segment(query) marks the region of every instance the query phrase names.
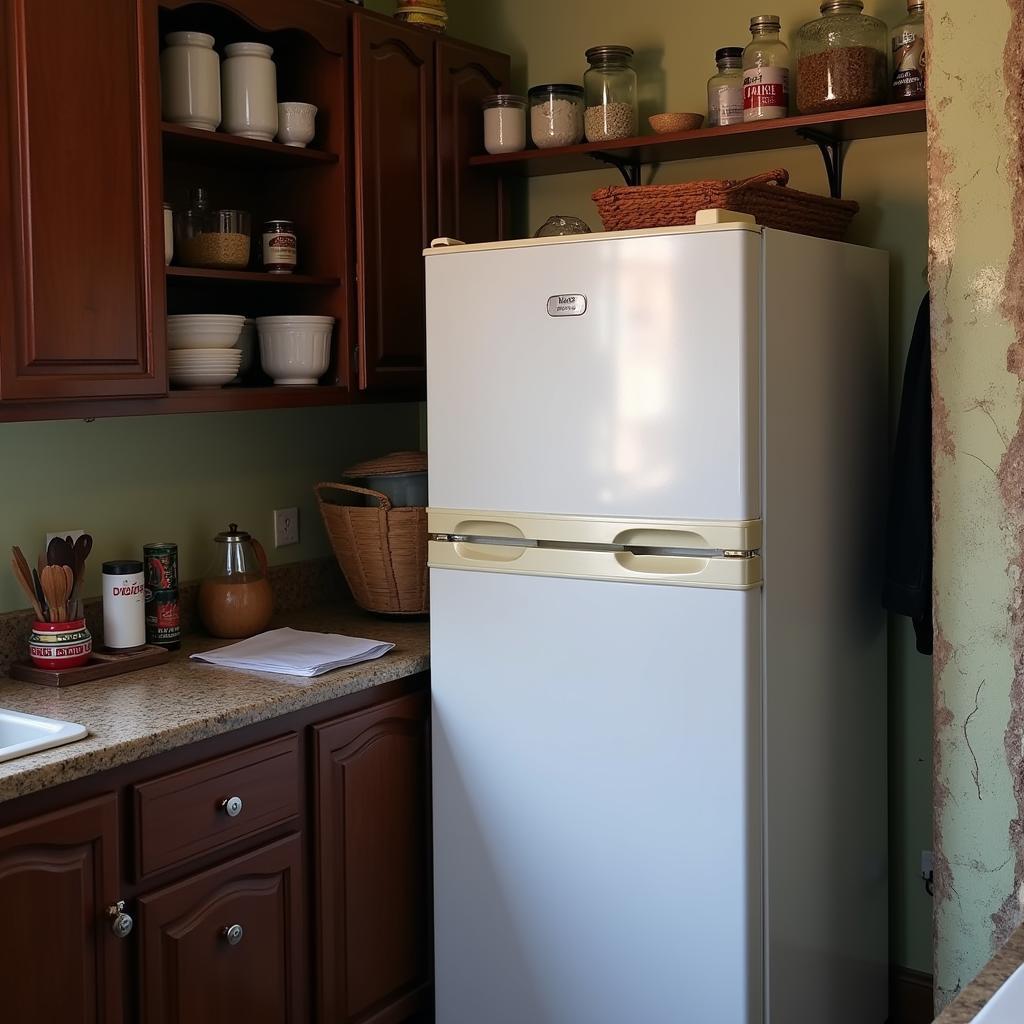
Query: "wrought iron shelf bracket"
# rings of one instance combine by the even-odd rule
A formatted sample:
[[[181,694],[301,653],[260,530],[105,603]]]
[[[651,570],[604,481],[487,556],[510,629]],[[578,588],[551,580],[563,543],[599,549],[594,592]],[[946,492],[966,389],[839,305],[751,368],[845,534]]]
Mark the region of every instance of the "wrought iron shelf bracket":
[[[614,166],[621,174],[627,186],[635,186],[640,184],[642,163],[640,160],[623,158],[610,153],[600,152],[594,152],[589,154],[593,159]]]
[[[843,161],[844,142],[832,135],[813,128],[797,128],[797,134],[818,146],[823,159],[828,180],[831,197],[838,199],[842,197]]]

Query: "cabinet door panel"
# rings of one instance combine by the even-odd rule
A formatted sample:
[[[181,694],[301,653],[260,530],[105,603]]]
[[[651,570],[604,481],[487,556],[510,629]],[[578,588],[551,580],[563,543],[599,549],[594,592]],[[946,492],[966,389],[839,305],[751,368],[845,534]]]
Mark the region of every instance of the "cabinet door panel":
[[[433,41],[429,34],[368,16],[354,18],[356,98],[355,140],[359,330],[359,387],[377,392],[422,389],[425,377],[425,296],[422,252],[436,234]]]
[[[0,248],[3,254],[0,290],[0,397],[10,400],[157,394],[163,392],[163,313],[159,183],[160,179],[155,89],[155,53],[146,38],[156,39],[155,8],[141,0],[0,0],[0,51],[4,84],[0,125]],[[150,287],[152,274],[159,274],[159,288]]]
[[[469,167],[469,158],[484,152],[481,102],[487,95],[507,91],[510,72],[509,56],[449,40],[437,42],[436,63],[439,226],[439,234],[454,237],[468,243],[494,241],[505,236],[505,198],[501,174]]]
[[[117,798],[108,796],[0,830],[0,899],[5,925],[0,934],[0,1019],[7,1021],[44,1021],[48,1024],[121,1024],[121,962],[124,944],[114,937],[105,918],[105,908],[117,900],[118,870]]]
[[[302,914],[301,843],[299,836],[292,836],[139,900],[142,1019],[145,1024],[219,1024],[232,1019],[251,1024],[306,1024],[306,1012],[305,927]],[[237,924],[242,930],[238,944],[231,944],[226,930]]]
[[[405,1020],[405,1015],[424,1004],[431,978],[428,695],[418,694],[317,726],[317,863],[320,952],[320,1019],[338,1024],[366,1020],[378,1021]]]

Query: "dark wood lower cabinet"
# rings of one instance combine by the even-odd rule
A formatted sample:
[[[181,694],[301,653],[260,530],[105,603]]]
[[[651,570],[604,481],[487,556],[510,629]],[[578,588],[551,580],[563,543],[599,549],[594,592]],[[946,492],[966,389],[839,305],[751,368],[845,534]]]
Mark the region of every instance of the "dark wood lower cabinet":
[[[0,914],[5,925],[0,931],[0,1019],[11,1024],[118,1024],[122,1021],[121,966],[124,950],[105,920],[105,908],[117,900],[119,835],[116,798],[108,795],[0,829]]]
[[[425,675],[403,679],[8,802],[0,802],[0,1003],[0,1024],[426,1024],[432,1017],[429,702]],[[161,814],[175,855],[147,859],[143,840]],[[135,925],[129,934],[116,938],[107,909],[122,900]],[[273,773],[263,770],[275,752]]]
[[[299,836],[292,836],[138,900],[142,1024],[220,1024],[233,1019],[248,1024],[304,1024],[307,1020],[308,959],[305,955],[301,844]]]
[[[319,1020],[333,1024],[389,1024],[405,1020],[428,1005],[432,971],[431,944],[431,879],[429,801],[429,700],[424,692],[316,727],[317,905],[319,949]]]

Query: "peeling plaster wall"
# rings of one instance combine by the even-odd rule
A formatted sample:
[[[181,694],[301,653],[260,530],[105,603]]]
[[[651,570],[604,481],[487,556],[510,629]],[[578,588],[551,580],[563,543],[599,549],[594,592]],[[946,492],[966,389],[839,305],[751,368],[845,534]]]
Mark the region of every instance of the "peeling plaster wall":
[[[1019,596],[1024,549],[1024,421],[1021,416],[1024,332],[1024,269],[1020,250],[1024,204],[1020,190],[1021,19],[1024,0],[929,0],[929,201],[932,304],[936,650],[935,659],[935,820],[936,880],[934,932],[937,1005],[942,1006],[971,979],[1022,917],[1020,895],[1024,874],[1022,834],[1021,722],[1024,717],[1024,620]]]
[[[584,49],[597,42],[625,42],[637,49],[642,115],[663,110],[703,110],[706,102],[705,82],[714,69],[713,55],[716,47],[746,43],[750,15],[766,8],[780,15],[788,42],[801,23],[817,16],[818,0],[778,0],[767,8],[753,7],[748,0],[718,0],[714,3],[681,3],[677,0],[644,0],[630,4],[615,0],[449,0],[451,34],[511,53],[515,90],[543,82],[579,81],[585,68]],[[892,620],[889,659],[891,956],[895,963],[929,973],[932,968],[931,929],[932,904],[919,877],[920,853],[931,848],[931,662],[915,651],[913,634],[906,619]],[[850,240],[890,250],[892,329],[891,392],[895,412],[908,344],[918,304],[926,288],[924,273],[927,256],[926,164],[924,135],[860,141],[849,148],[845,165],[845,193],[862,204]],[[657,169],[656,181],[663,183],[707,177],[743,177],[778,165],[788,168],[795,188],[821,193],[828,191],[820,158],[813,147],[666,164]],[[601,186],[622,183],[614,170],[532,178],[516,202],[516,234],[530,233],[552,212],[579,215],[596,228],[599,223],[590,193]],[[867,0],[868,11],[892,25],[905,15],[907,0]]]

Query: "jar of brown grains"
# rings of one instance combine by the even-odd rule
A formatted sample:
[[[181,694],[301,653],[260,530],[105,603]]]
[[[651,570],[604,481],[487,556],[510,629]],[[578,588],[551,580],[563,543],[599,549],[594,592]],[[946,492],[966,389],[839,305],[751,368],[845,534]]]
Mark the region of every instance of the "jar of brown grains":
[[[796,108],[801,114],[822,113],[885,103],[888,89],[887,27],[881,20],[864,14],[862,0],[824,0],[820,7],[821,17],[802,26],[796,36]]]

